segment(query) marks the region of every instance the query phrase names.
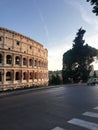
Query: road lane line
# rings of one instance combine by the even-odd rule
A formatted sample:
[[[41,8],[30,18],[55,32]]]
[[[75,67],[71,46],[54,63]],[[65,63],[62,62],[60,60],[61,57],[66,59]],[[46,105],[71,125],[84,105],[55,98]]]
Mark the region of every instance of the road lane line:
[[[98,118],[98,113],[92,112],[86,112],[84,113],[83,114],[83,115],[91,117]]]
[[[65,129],[58,127],[53,128],[55,129],[51,129],[54,130],[65,130]]]
[[[79,119],[75,118],[73,118],[73,119],[68,121],[68,123],[82,127],[92,130],[98,130],[98,124],[91,122]]]
[[[98,110],[98,106],[93,109]]]

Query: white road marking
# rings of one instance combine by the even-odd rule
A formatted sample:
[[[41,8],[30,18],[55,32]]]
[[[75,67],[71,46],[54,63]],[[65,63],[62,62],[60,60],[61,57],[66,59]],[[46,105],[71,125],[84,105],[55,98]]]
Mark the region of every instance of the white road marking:
[[[98,130],[98,124],[91,122],[79,119],[73,118],[73,119],[68,121],[68,123],[79,126],[92,130]]]
[[[86,128],[92,130],[98,130],[98,124],[93,122],[88,121],[76,118],[74,118],[72,119],[66,122],[68,122],[69,123],[77,126]],[[90,117],[98,118],[98,113],[96,112],[86,112],[82,114],[82,115]],[[65,129],[58,127],[56,127],[52,129],[50,130],[65,130]],[[94,108],[92,109],[98,110],[98,106],[97,106]]]
[[[55,129],[51,129],[54,130],[65,130],[65,129],[58,127],[53,128]]]
[[[86,112],[84,113],[83,114],[83,115],[91,117],[98,118],[98,113],[90,112]]]
[[[93,109],[98,110],[98,106]]]

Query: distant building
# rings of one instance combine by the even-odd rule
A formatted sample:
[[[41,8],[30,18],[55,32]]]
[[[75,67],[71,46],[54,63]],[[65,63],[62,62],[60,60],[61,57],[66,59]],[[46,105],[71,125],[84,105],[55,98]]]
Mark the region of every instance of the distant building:
[[[21,34],[14,31],[9,30],[4,28],[0,28],[0,90],[14,89],[26,87],[35,86],[39,86],[48,85],[48,51],[39,43]]]

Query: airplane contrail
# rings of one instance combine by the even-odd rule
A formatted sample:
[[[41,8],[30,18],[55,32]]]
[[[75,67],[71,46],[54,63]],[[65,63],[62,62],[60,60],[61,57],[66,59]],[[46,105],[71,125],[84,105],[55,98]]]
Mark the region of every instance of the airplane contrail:
[[[49,33],[45,20],[41,10],[37,2],[37,0],[35,0],[36,5],[40,18],[44,28],[45,33],[48,39],[49,39]]]

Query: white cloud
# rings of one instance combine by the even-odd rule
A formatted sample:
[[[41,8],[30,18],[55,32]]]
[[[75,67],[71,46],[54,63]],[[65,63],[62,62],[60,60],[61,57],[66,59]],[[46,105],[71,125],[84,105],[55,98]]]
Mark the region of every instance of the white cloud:
[[[94,33],[90,35],[89,35],[86,37],[86,41],[89,45],[98,49],[98,33]],[[94,63],[93,61],[94,70],[98,70],[98,63],[97,59]]]
[[[36,6],[38,11],[41,22],[42,22],[44,31],[47,38],[48,40],[49,38],[49,33],[47,25],[45,21],[45,19],[43,15],[42,11],[37,1],[35,1]]]
[[[86,39],[86,43],[87,43],[93,47],[97,48],[98,50],[98,32],[93,33],[89,34],[91,35],[87,35],[85,39]]]
[[[68,50],[71,48],[72,48],[72,42],[71,41],[72,37],[71,36],[67,36],[69,37],[66,37],[65,41],[64,39],[60,41],[55,45],[57,46],[54,46],[48,49],[49,54],[47,55],[49,55],[48,58],[48,62],[49,62],[48,66],[49,70],[61,70],[62,68],[62,62],[63,54]]]
[[[39,8],[39,15],[44,28],[45,33],[48,39],[49,39],[49,32],[44,18],[41,10]]]
[[[85,0],[85,7],[84,4],[83,5],[82,1],[76,0],[72,0],[68,1],[64,0],[64,2],[68,4],[74,8],[79,12],[80,12],[80,14],[82,18],[84,21],[85,22],[91,26],[91,27],[95,29],[95,31],[98,30],[98,16],[97,16],[93,13],[91,12],[92,8],[91,5],[89,5]]]
[[[90,13],[82,6],[80,6],[80,13],[82,18],[87,24],[91,25],[92,28],[96,31],[98,31],[98,17],[93,14],[94,13]]]

